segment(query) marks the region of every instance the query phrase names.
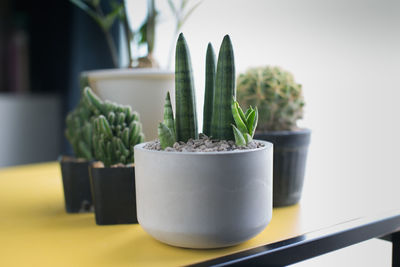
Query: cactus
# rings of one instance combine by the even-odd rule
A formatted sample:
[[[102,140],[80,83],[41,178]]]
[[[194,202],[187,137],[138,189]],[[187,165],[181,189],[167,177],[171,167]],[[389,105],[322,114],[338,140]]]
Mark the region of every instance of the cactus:
[[[93,131],[92,138],[93,148],[95,159],[103,162],[106,167],[117,163],[128,164],[134,162],[134,152],[133,148],[135,145],[144,141],[144,135],[142,131],[142,126],[139,120],[139,115],[137,112],[133,112],[129,106],[124,106],[109,102],[110,101],[103,101],[94,94],[88,86],[84,90],[84,100],[92,112],[96,114],[92,119],[92,125]]]
[[[212,109],[213,109],[215,82],[215,55],[214,50],[210,42],[207,48],[206,58],[206,62],[205,93],[204,98],[203,121],[203,133],[209,137],[211,133],[210,127],[211,128]]]
[[[290,130],[295,130],[297,127],[297,120],[302,119],[304,103],[301,85],[296,83],[291,73],[282,69],[283,68],[266,66],[267,67],[251,68],[244,73],[239,75],[237,82],[238,98],[239,103],[245,107],[254,106],[258,106],[259,112],[259,129],[265,131]]]
[[[77,158],[82,158],[88,160],[93,159],[92,148],[92,137],[91,139],[92,131],[92,126],[90,122],[90,118],[94,115],[92,111],[88,109],[83,99],[81,99],[76,108],[67,115],[66,120],[66,126],[65,135],[68,140],[72,146],[74,153]]]
[[[250,105],[250,108],[244,113],[240,106],[238,102],[232,99],[231,109],[234,120],[236,125],[232,125],[235,141],[237,146],[243,146],[248,144],[253,138],[258,121],[258,111],[257,106],[254,110]]]
[[[224,38],[220,48],[217,65],[215,84],[214,99],[211,124],[211,137],[218,139],[233,140],[234,136],[231,127],[233,120],[231,109],[231,105],[232,97],[235,97],[235,68],[233,50],[231,41],[228,34]]]
[[[176,96],[175,100],[176,104],[176,137],[177,141],[182,141],[186,142],[189,138],[197,139],[198,137],[197,125],[196,104],[191,62],[190,56],[186,41],[182,33],[179,36],[176,47],[175,83],[175,90]]]
[[[170,95],[168,91],[167,94],[165,101],[164,110],[164,123],[160,123],[158,127],[158,134],[160,141],[161,148],[164,149],[167,147],[172,147],[175,142],[176,142],[175,125],[170,97]]]

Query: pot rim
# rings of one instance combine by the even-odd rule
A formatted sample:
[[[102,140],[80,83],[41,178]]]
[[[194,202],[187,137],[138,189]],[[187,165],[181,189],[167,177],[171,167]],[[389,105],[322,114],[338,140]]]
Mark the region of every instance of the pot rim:
[[[163,154],[174,155],[178,155],[205,156],[209,155],[210,156],[226,155],[237,154],[243,154],[255,152],[263,150],[273,149],[273,144],[270,142],[262,140],[253,140],[264,144],[264,146],[259,148],[242,150],[227,151],[213,152],[174,152],[153,150],[145,149],[144,147],[147,143],[154,142],[152,141],[138,144],[134,146],[134,149],[139,151],[143,151],[147,153]]]
[[[105,69],[85,71],[81,74],[88,77],[88,78],[97,80],[100,79],[108,79],[123,78],[127,79],[132,77],[148,79],[152,79],[156,78],[161,79],[166,78],[170,78],[174,77],[174,72],[166,69],[146,68],[135,69],[131,68],[118,68],[114,69]]]
[[[310,134],[311,134],[311,129],[307,128],[299,128],[301,129],[292,130],[288,130],[270,131],[257,131],[256,130],[255,135],[261,136],[259,135],[279,136],[297,135]]]

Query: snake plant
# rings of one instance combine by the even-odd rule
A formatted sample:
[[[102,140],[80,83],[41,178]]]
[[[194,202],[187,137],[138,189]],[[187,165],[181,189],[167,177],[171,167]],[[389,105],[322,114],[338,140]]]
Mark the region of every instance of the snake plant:
[[[244,113],[235,99],[235,70],[233,49],[230,37],[226,35],[223,40],[219,52],[217,64],[215,64],[215,55],[211,44],[208,44],[206,58],[206,75],[204,108],[203,133],[215,139],[224,140],[235,140],[238,146],[242,146],[247,144],[251,141],[254,134],[258,119],[258,110],[251,107]],[[160,123],[158,127],[158,132],[161,148],[172,147],[176,141],[181,141],[186,142],[189,138],[198,139],[195,99],[192,71],[189,52],[185,39],[182,32],[178,39],[176,47],[175,86],[176,104],[176,108],[175,121],[173,115],[169,92],[167,95],[164,108],[164,122]]]

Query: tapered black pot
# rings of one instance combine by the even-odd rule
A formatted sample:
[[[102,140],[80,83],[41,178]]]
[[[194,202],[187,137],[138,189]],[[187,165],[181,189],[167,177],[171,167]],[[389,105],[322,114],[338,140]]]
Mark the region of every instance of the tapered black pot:
[[[62,177],[64,193],[66,211],[69,213],[88,212],[92,210],[92,198],[90,186],[89,174],[89,170],[90,162],[88,161],[78,160],[74,158],[65,156],[61,156],[59,162],[60,162]]]
[[[100,225],[125,224],[138,223],[136,213],[135,177],[134,167],[120,167],[112,168],[96,167],[94,163],[90,168],[91,176],[90,174],[95,213],[95,219],[97,224]]]
[[[274,207],[288,206],[298,203],[301,197],[303,185],[308,148],[310,141],[311,132],[308,128],[295,131],[278,131],[272,132],[256,133],[254,138],[271,142],[274,144],[273,167],[273,203]]]

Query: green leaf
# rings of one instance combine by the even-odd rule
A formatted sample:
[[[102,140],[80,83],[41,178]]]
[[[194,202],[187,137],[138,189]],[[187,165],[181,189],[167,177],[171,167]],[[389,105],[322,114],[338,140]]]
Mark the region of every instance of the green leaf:
[[[259,108],[255,107],[255,117],[253,122],[252,131],[251,133],[250,131],[250,135],[253,137],[255,133],[257,127],[258,121],[258,109]]]
[[[178,16],[178,12],[173,1],[172,0],[168,0],[168,3],[170,8],[172,12],[175,16]]]
[[[160,123],[158,127],[158,135],[162,149],[164,149],[168,147],[173,147],[174,142],[175,144],[175,139],[171,131],[165,124],[161,123]]]
[[[235,142],[237,146],[244,146],[246,145],[246,141],[242,133],[240,132],[238,128],[237,128],[232,124],[233,131],[235,139]]]
[[[240,107],[238,102],[235,102],[235,105],[238,110],[240,116],[245,124],[247,124],[247,119],[244,113],[243,112],[242,108]]]
[[[256,113],[254,109],[249,115],[248,117],[247,124],[248,132],[252,135],[253,130],[253,126],[255,118]]]
[[[192,7],[184,16],[180,21],[178,24],[178,29],[179,29],[183,26],[186,21],[190,16],[198,7],[202,2],[201,1],[199,2]]]
[[[253,109],[251,105],[246,111],[245,115],[246,119],[246,121],[249,115],[254,109]]]
[[[86,3],[80,0],[71,0],[69,1],[85,12],[104,30],[105,30],[103,24],[103,20],[101,16],[90,8]]]
[[[243,121],[240,115],[238,110],[239,106],[238,106],[236,101],[233,99],[232,98],[231,110],[232,108],[232,113],[236,126],[240,131],[243,134],[248,133],[248,130],[246,125]]]

